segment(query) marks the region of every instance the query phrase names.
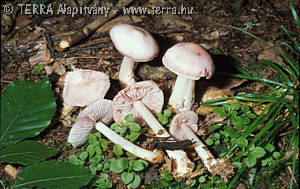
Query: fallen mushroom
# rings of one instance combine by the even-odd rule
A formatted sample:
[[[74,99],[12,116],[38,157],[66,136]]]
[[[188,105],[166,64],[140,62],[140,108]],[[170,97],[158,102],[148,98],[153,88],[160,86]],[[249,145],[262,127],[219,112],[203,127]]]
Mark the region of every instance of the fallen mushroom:
[[[171,107],[173,111],[177,112],[186,110],[190,110],[194,102],[195,80],[199,80],[201,77],[205,77],[208,79],[210,79],[214,73],[215,69],[211,56],[199,45],[195,43],[189,42],[182,42],[175,44],[172,48],[168,49],[162,59],[163,64],[170,70],[178,75],[171,95],[168,103]]]
[[[222,158],[223,159],[215,159],[213,155],[211,153],[207,148],[195,134],[198,128],[197,124],[198,118],[198,114],[192,111],[183,111],[179,113],[175,115],[170,125],[169,131],[171,134],[175,139],[180,141],[185,140],[190,140],[195,143],[193,144],[194,148],[198,155],[199,155],[205,166],[209,171],[212,175],[219,175],[224,178],[225,183],[226,182],[228,177],[229,177],[233,174],[233,170],[234,166],[226,159]]]
[[[92,70],[76,69],[73,71],[69,72],[68,71],[64,77],[64,86],[63,91],[64,107],[62,111],[63,117],[67,115],[72,109],[72,107],[76,106],[83,107],[88,105],[100,99],[103,99],[107,92],[110,86],[109,77],[105,73]]]
[[[129,86],[122,90],[117,94],[113,100],[113,117],[115,122],[119,123],[124,120],[125,116],[129,114],[134,114],[134,121],[143,124],[141,120],[145,120],[157,137],[170,137],[170,135],[167,131],[158,121],[153,115],[159,113],[162,109],[164,98],[163,93],[155,83],[151,81],[142,81]],[[194,169],[194,164],[188,158],[185,152],[181,150],[166,150],[169,157],[175,161],[176,166],[174,166],[174,170],[173,174],[175,178],[184,177],[190,173]]]
[[[86,107],[83,111],[80,112],[73,126],[70,131],[68,138],[68,142],[70,142],[74,147],[78,147],[86,142],[88,138],[88,134],[92,131],[97,120],[101,120],[102,123],[107,125],[111,123],[113,119],[112,114],[113,113],[111,105],[111,100],[101,99]]]
[[[133,154],[138,157],[154,163],[160,163],[165,159],[162,151],[158,150],[150,151],[142,148],[134,144],[120,136],[113,131],[108,127],[106,125],[111,123],[112,119],[112,100],[101,99],[96,102],[86,107],[79,115],[74,125],[71,130],[69,135],[68,140],[75,148],[83,144],[87,141],[88,135],[96,124],[96,129],[99,131],[110,140],[114,143],[118,144],[125,150]]]
[[[151,60],[156,57],[159,53],[159,47],[155,40],[149,32],[139,27],[134,26],[127,24],[117,24],[111,28],[110,32],[110,36],[116,48],[124,57],[120,68],[119,77],[120,82],[122,86],[126,86],[135,83],[134,74],[134,66],[136,62],[146,62]]]

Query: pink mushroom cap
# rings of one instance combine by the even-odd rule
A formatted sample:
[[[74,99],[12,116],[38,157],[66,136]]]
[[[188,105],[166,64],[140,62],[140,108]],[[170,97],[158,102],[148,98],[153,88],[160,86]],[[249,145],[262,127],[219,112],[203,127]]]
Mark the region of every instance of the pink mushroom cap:
[[[86,107],[82,112],[80,112],[71,130],[70,131],[68,138],[68,142],[69,142],[75,147],[79,146],[83,144],[87,141],[88,135],[95,126],[95,125],[97,121],[101,121],[103,124],[108,125],[112,122],[113,118],[112,116],[113,112],[112,105],[112,100],[101,99]]]
[[[193,80],[198,80],[202,77],[206,77],[207,79],[211,78],[214,73],[215,69],[212,58],[211,57],[204,48],[197,44],[192,42],[182,42],[176,44],[166,51],[166,52],[162,59],[163,64],[170,70],[180,76]]]
[[[141,101],[147,108],[151,113],[156,115],[157,113],[161,112],[163,106],[164,100],[163,92],[154,82],[150,81],[141,81],[143,82],[138,82],[133,85],[131,85],[122,90],[114,97],[113,102],[113,117],[115,122],[119,123],[123,121],[126,115],[130,114],[134,114],[134,121],[143,124],[143,119],[139,113],[135,109],[133,104],[137,101]]]
[[[117,50],[123,55],[128,57],[136,62],[146,62],[151,60],[156,57],[159,53],[159,47],[157,43],[149,32],[139,27],[127,24],[118,24],[114,26],[113,26],[110,31],[110,36]]]
[[[65,103],[69,106],[79,106],[81,107],[86,106],[100,99],[103,99],[107,92],[110,86],[110,82],[109,78],[105,73],[92,70],[77,69],[67,73],[64,80],[63,98]]]
[[[181,126],[183,124],[187,125],[194,133],[196,133],[198,129],[197,123],[198,121],[198,114],[192,111],[183,111],[179,113],[178,113],[174,116],[170,125],[169,130],[170,133],[175,139],[180,141],[187,140],[188,138],[185,133]]]

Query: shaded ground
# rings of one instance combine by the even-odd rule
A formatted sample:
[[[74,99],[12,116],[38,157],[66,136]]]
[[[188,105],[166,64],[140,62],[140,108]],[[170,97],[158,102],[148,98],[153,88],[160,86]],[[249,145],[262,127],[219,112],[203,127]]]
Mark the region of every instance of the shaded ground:
[[[193,8],[193,13],[189,15],[174,15],[165,13],[160,15],[152,14],[121,15],[114,20],[100,28],[89,38],[65,52],[65,57],[57,54],[58,58],[49,59],[45,66],[56,71],[46,73],[45,69],[38,71],[35,63],[29,61],[40,49],[37,45],[44,43],[48,34],[55,45],[64,37],[94,20],[98,15],[77,15],[73,18],[69,15],[23,15],[18,13],[16,17],[16,23],[11,32],[5,35],[1,35],[1,92],[5,89],[9,83],[21,78],[26,78],[32,80],[39,80],[46,76],[51,81],[57,101],[58,109],[61,108],[62,101],[61,97],[62,88],[57,85],[57,81],[64,72],[75,68],[90,69],[102,71],[109,75],[112,83],[107,98],[112,99],[120,88],[117,81],[119,67],[123,56],[116,51],[110,40],[108,33],[111,26],[117,23],[129,23],[143,27],[154,35],[161,47],[161,55],[149,63],[140,63],[136,69],[137,80],[152,79],[159,83],[167,99],[169,95],[176,76],[168,72],[157,71],[158,67],[162,66],[161,58],[166,50],[175,43],[183,41],[192,41],[200,44],[208,50],[213,58],[218,70],[223,71],[232,71],[231,62],[235,61],[254,75],[266,77],[276,77],[272,69],[264,67],[258,63],[252,63],[258,59],[266,59],[273,60],[277,57],[267,46],[246,35],[229,27],[229,25],[242,28],[255,35],[278,47],[285,38],[279,26],[283,25],[291,32],[297,32],[292,17],[287,0],[275,0],[231,1],[227,0],[222,1],[189,0],[159,1],[152,0],[148,1],[135,1],[131,7],[147,7],[151,11],[152,6],[169,7],[175,7],[179,9],[182,5],[187,8]],[[64,146],[70,129],[70,123],[65,123],[59,119],[59,109],[55,118],[47,129],[37,138],[46,145],[60,149],[59,159],[65,160],[68,155],[74,152],[74,148]],[[240,85],[216,76],[212,80],[208,81],[201,79],[196,90],[196,102],[200,101],[207,86],[216,86],[222,88],[225,84],[230,89]],[[257,92],[264,89],[255,84],[244,83],[242,90]],[[71,6],[71,1],[61,1],[52,2],[55,8],[60,3],[66,3]],[[113,6],[115,2],[102,1],[101,6]],[[153,66],[154,72],[147,72],[146,64]],[[3,164],[0,168],[0,176],[4,179]],[[300,1],[294,1],[295,7],[300,7]],[[219,49],[225,55],[219,55],[214,48]],[[281,177],[283,184],[287,178]],[[231,90],[229,96],[237,91]],[[238,2],[243,2],[239,8]],[[87,3],[83,0],[79,3]]]

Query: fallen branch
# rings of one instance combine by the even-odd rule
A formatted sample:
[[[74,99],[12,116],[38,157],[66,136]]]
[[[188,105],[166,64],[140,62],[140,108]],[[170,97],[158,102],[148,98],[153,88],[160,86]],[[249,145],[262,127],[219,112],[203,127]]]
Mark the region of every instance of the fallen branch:
[[[58,51],[63,51],[89,36],[96,30],[101,26],[117,16],[122,9],[127,6],[133,2],[133,0],[119,0],[118,4],[110,11],[107,17],[101,16],[96,19],[92,22],[70,36],[66,39],[61,41],[57,46],[56,49]]]

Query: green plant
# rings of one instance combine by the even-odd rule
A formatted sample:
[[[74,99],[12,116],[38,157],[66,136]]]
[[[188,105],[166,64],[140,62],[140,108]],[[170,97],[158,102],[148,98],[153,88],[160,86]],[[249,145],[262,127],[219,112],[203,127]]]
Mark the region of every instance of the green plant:
[[[239,94],[232,97],[224,98],[202,104],[202,105],[213,106],[228,104],[227,100],[234,99],[241,101],[250,101],[256,106],[263,106],[262,112],[255,117],[244,116],[239,118],[235,118],[234,110],[228,112],[225,106],[223,111],[220,109],[215,110],[216,113],[229,118],[234,127],[224,126],[225,134],[227,134],[233,142],[229,144],[227,152],[223,154],[231,157],[232,161],[239,163],[238,169],[235,176],[227,186],[229,189],[241,177],[248,167],[252,167],[249,171],[250,177],[248,182],[252,183],[257,172],[261,170],[256,162],[257,158],[262,160],[262,165],[266,165],[266,163],[271,162],[271,166],[262,170],[274,170],[283,166],[292,165],[292,174],[289,187],[293,188],[293,181],[295,174],[296,167],[298,163],[296,156],[299,144],[299,66],[300,50],[300,46],[299,42],[295,40],[295,34],[288,32],[285,27],[281,27],[283,31],[290,40],[287,42],[283,42],[280,50],[276,49],[272,45],[252,34],[242,29],[231,26],[232,28],[242,32],[262,42],[273,49],[276,54],[284,61],[281,62],[278,60],[274,62],[262,59],[261,63],[271,67],[278,72],[280,76],[279,81],[263,78],[253,76],[235,64],[236,68],[241,72],[240,74],[224,73],[218,73],[233,77],[246,79],[262,83],[268,88],[268,91],[260,94]],[[286,151],[281,158],[277,152],[270,159],[270,152],[266,153],[266,151],[270,150],[268,144],[274,144],[275,140],[285,140],[287,148],[282,150]],[[290,8],[298,28],[300,28],[300,22],[293,5],[292,0],[290,0]],[[285,127],[285,133],[281,133],[281,127]],[[244,122],[249,122],[245,128]],[[291,154],[286,152],[292,150]],[[235,122],[240,124],[233,124]]]
[[[44,68],[44,64],[41,64],[34,66],[34,70],[33,68],[32,73],[40,73]]]
[[[97,133],[88,135],[88,141],[87,145],[83,146],[81,152],[77,155],[73,154],[68,157],[68,161],[74,164],[88,166],[91,172],[94,177],[89,185],[100,188],[111,188],[112,184],[109,178],[109,171],[114,173],[121,174],[122,182],[132,188],[137,188],[141,184],[142,180],[140,176],[137,173],[144,170],[148,166],[148,162],[142,159],[138,159],[133,155],[129,153],[124,153],[122,149],[119,145],[109,143],[108,141],[101,136],[101,133],[97,132]],[[133,122],[133,115],[132,114],[125,116],[125,122],[123,122],[119,125],[115,123],[111,124],[111,128],[122,136],[133,142],[137,140],[143,130],[138,124]],[[113,156],[107,159],[107,150],[112,150],[115,156]],[[100,172],[103,173],[99,176],[98,176]]]

